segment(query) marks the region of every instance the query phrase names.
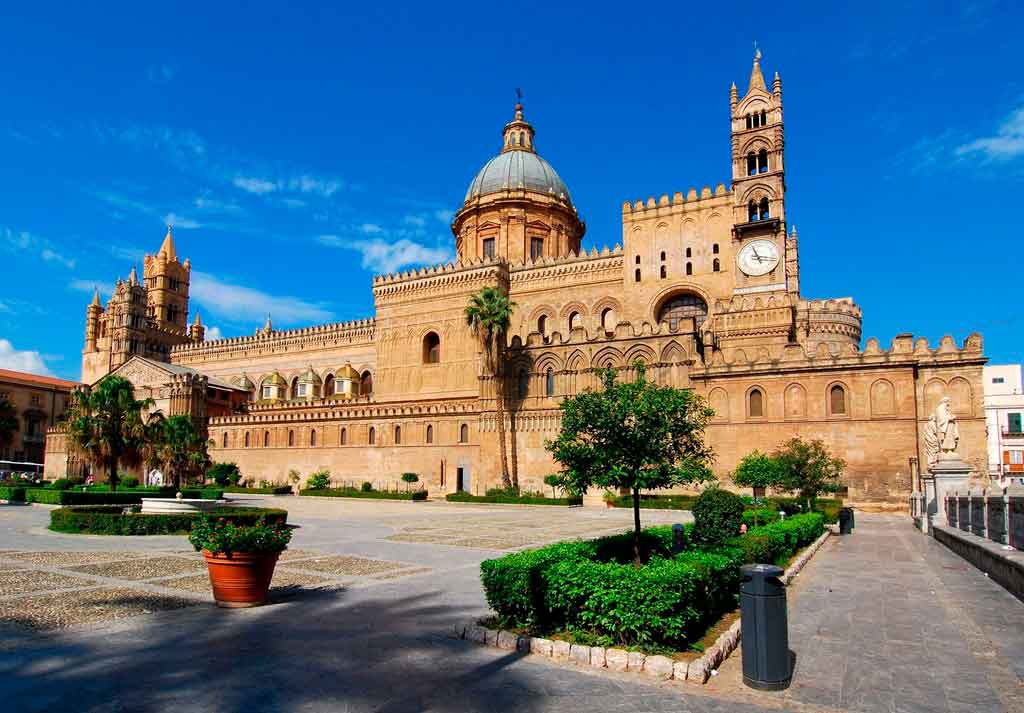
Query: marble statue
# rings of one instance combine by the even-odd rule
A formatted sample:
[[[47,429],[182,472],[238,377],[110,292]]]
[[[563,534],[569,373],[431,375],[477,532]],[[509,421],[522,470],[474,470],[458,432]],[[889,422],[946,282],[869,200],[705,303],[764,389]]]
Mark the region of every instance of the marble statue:
[[[957,418],[951,407],[951,398],[943,397],[930,417],[924,433],[925,451],[929,467],[933,467],[941,460],[950,460],[956,458],[959,441],[959,430]]]

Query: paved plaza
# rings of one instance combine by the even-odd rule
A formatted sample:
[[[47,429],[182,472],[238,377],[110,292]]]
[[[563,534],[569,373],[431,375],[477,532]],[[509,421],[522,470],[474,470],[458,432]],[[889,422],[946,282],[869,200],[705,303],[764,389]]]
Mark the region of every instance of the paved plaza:
[[[272,606],[227,612],[213,607],[202,560],[182,537],[111,537],[59,535],[46,530],[49,507],[0,506],[0,701],[11,711],[583,711],[1024,711],[1024,605],[941,545],[916,533],[905,518],[859,514],[854,536],[831,538],[792,585],[789,595],[790,643],[797,660],[792,688],[780,693],[755,692],[742,686],[737,652],[705,687],[583,668],[452,639],[445,633],[453,624],[488,612],[477,574],[480,561],[520,547],[626,530],[632,513],[618,510],[252,497],[245,504],[285,507],[298,530],[275,575]],[[645,524],[680,521],[680,513],[644,511]]]

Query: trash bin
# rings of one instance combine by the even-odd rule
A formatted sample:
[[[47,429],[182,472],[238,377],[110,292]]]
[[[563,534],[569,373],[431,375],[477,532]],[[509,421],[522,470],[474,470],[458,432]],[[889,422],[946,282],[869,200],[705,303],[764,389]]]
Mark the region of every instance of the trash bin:
[[[746,685],[759,690],[782,690],[789,686],[792,674],[788,640],[787,604],[785,586],[780,578],[784,572],[780,567],[764,564],[754,564],[741,567],[741,641],[743,680]]]
[[[852,533],[853,527],[853,509],[846,507],[839,510],[839,533],[842,535],[848,535]]]

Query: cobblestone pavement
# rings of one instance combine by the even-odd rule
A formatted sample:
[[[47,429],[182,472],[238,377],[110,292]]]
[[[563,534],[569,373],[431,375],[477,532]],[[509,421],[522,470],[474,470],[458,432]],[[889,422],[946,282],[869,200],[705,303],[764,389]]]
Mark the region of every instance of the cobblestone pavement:
[[[780,693],[755,692],[741,685],[739,654],[734,654],[708,686],[703,688],[581,668],[450,639],[443,633],[453,623],[487,612],[478,580],[478,562],[518,546],[626,529],[630,515],[627,511],[253,498],[251,503],[286,507],[299,529],[279,568],[277,604],[256,609],[224,611],[211,606],[199,561],[182,537],[122,538],[57,535],[46,531],[47,507],[0,507],[0,699],[13,711],[496,711],[594,710],[599,711],[1020,711],[1024,692],[1024,605],[937,543],[917,534],[903,518],[860,515],[854,536],[829,540],[790,590],[790,644],[798,660],[792,688]],[[42,598],[64,618],[55,624],[32,624]],[[673,522],[680,514],[645,510],[645,522]]]

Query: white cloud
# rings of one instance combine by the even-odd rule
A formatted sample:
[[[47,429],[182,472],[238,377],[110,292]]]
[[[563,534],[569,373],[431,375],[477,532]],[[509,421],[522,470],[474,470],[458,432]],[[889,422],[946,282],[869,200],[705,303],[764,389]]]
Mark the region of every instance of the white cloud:
[[[299,208],[304,207],[307,205],[306,201],[300,199],[292,198],[285,198],[281,200],[283,204],[290,208]]]
[[[297,297],[272,295],[256,289],[224,282],[209,273],[192,271],[190,295],[209,312],[232,321],[262,323],[268,313],[278,322],[287,324],[330,321],[332,313],[321,305],[307,301]]]
[[[217,200],[204,195],[195,198],[193,204],[195,208],[206,213],[229,215],[241,215],[245,214],[245,210],[235,203]]]
[[[51,262],[56,262],[63,265],[68,268],[73,268],[75,265],[75,260],[64,256],[49,248],[44,248],[40,254],[43,260]]]
[[[165,126],[147,126],[132,124],[113,126],[109,125],[93,124],[93,132],[101,142],[113,141],[139,149],[148,149],[157,150],[179,164],[186,163],[190,165],[192,160],[205,158],[207,153],[206,145],[202,138],[192,131],[180,130]]]
[[[206,330],[205,335],[205,339],[208,341],[218,340],[223,339],[223,334],[218,326],[209,326]]]
[[[193,229],[201,227],[201,223],[193,219],[178,215],[172,212],[167,214],[163,217],[163,222],[176,228],[187,229]]]
[[[423,216],[415,215],[408,215],[403,218],[403,223],[409,225],[420,227],[424,227],[426,224],[426,220]]]
[[[383,228],[379,225],[372,223],[364,223],[357,227],[361,232],[368,235],[379,234],[383,232]]]
[[[451,255],[447,248],[426,246],[403,238],[394,242],[381,239],[363,241],[354,241],[348,245],[342,245],[359,251],[362,255],[362,266],[375,272],[386,273],[395,272],[400,266],[434,264],[448,260]]]
[[[74,290],[91,294],[98,288],[102,296],[108,296],[112,294],[113,290],[112,284],[102,281],[79,279],[74,279],[67,286]]]
[[[325,245],[333,247],[344,247],[344,241],[339,236],[332,234],[325,234],[317,236],[317,241]]]
[[[999,128],[995,136],[978,138],[955,149],[958,156],[978,154],[989,160],[1005,160],[1024,155],[1024,105],[1014,110]]]
[[[288,180],[286,184],[288,189],[294,191],[298,191],[302,193],[313,194],[329,197],[342,187],[342,183],[334,179],[326,179],[318,178],[307,175],[303,175]]]
[[[441,222],[446,224],[450,223],[456,212],[452,210],[443,209],[441,210],[436,210],[434,213],[434,217]]]
[[[20,252],[28,252],[36,254],[39,258],[47,262],[54,262],[69,268],[74,268],[75,260],[59,252],[52,246],[51,242],[37,235],[24,231],[15,231],[5,227],[0,230],[0,246]]]
[[[52,373],[45,364],[44,357],[37,351],[17,350],[9,340],[0,338],[0,368],[2,368],[41,375],[52,376]]]
[[[250,193],[260,195],[272,192],[277,190],[277,184],[273,182],[258,178],[252,177],[236,176],[233,180],[233,184],[237,187]]]
[[[11,308],[5,303],[4,302],[0,302],[0,312],[10,312]]]

